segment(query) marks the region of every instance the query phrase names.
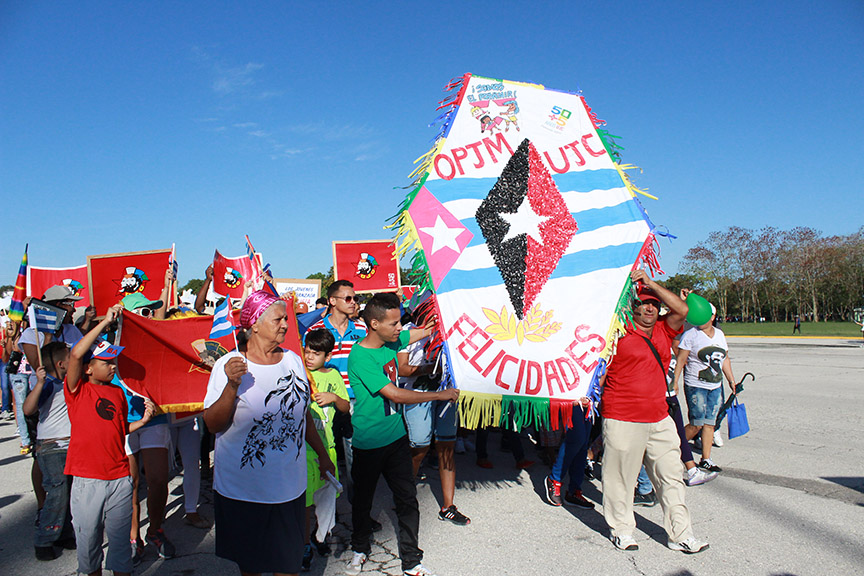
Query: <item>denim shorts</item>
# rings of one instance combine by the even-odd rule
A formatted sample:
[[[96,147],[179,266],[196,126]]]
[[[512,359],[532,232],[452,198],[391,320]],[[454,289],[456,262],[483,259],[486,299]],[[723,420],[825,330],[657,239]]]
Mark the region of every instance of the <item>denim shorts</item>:
[[[723,400],[722,388],[722,384],[713,390],[684,385],[684,390],[688,409],[690,424],[694,426],[701,426],[705,425],[714,426],[718,412]]]
[[[435,401],[403,406],[403,414],[411,448],[430,446],[433,432],[437,441],[448,441],[452,442],[456,440],[457,422],[457,406],[448,402]]]

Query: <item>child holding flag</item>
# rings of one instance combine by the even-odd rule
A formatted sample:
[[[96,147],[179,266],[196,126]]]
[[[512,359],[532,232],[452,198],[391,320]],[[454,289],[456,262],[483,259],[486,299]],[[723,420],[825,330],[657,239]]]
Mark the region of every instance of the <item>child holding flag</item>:
[[[333,429],[334,416],[337,410],[345,415],[350,409],[348,393],[339,370],[323,367],[330,361],[335,344],[335,339],[328,329],[317,329],[307,333],[304,348],[304,359],[306,368],[310,371],[312,378],[312,399],[315,401],[310,404],[310,415],[334,466],[337,459]],[[318,524],[316,542],[320,554],[324,555],[330,552],[326,542],[326,536],[335,524],[335,501],[338,494],[334,486],[327,486],[327,482],[321,478],[316,453],[307,443],[306,537],[305,547],[302,566],[304,571],[310,569],[313,555],[310,534],[310,529],[312,506],[315,505]]]
[[[71,436],[67,454],[65,473],[73,477],[70,504],[77,543],[78,571],[89,575],[101,574],[103,557],[102,547],[103,533],[107,531],[108,545],[106,568],[113,571],[116,576],[131,574],[133,565],[129,537],[132,520],[132,485],[129,464],[125,451],[125,436],[146,424],[152,417],[156,406],[148,399],[143,417],[137,422],[128,424],[126,399],[121,389],[110,384],[116,370],[116,359],[123,348],[101,341],[91,350],[103,331],[122,313],[123,305],[119,304],[109,309],[104,319],[85,335],[73,348],[69,357],[64,388],[71,429]]]

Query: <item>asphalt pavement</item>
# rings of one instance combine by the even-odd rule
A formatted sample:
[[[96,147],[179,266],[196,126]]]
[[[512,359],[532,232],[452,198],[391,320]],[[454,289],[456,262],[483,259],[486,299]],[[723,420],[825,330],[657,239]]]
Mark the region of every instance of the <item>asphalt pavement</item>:
[[[725,470],[713,483],[687,489],[687,501],[697,536],[710,542],[710,549],[691,557],[667,548],[660,507],[636,509],[638,552],[620,552],[609,543],[601,506],[600,481],[585,482],[584,495],[598,505],[594,511],[552,507],[543,500],[543,480],[548,472],[526,437],[527,452],[537,463],[528,470],[516,470],[512,454],[498,451],[498,435],[490,436],[492,470],[476,468],[472,452],[457,457],[457,506],[473,520],[470,526],[459,527],[437,519],[438,471],[427,468],[427,480],[417,486],[421,510],[420,546],[426,551],[424,564],[440,576],[471,575],[665,575],[688,576],[864,574],[864,431],[861,426],[864,407],[864,350],[857,339],[811,339],[729,338],[733,368],[738,377],[749,371],[757,377],[740,396],[747,408],[752,431],[713,450],[712,458]],[[31,458],[19,455],[14,422],[0,422],[0,575],[75,575],[75,552],[66,551],[53,563],[34,560],[32,543],[36,504],[30,481]],[[162,561],[148,545],[144,562],[134,570],[137,575],[172,576],[240,574],[234,565],[214,557],[214,533],[183,524],[181,473],[172,480],[165,531],[177,547],[178,557]],[[396,553],[395,516],[389,494],[382,481],[372,514],[383,524],[364,574],[401,574]],[[310,575],[341,575],[352,552],[346,548],[350,533],[350,505],[340,497],[332,555],[315,558]],[[201,512],[212,518],[212,491],[205,481],[202,491]]]

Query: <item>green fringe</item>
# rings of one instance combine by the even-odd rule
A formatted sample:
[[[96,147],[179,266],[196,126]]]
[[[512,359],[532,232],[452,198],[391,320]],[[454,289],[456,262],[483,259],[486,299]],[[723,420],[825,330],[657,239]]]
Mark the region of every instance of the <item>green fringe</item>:
[[[597,128],[595,128],[601,141],[610,157],[614,159],[617,163],[621,163],[621,155],[619,151],[625,149],[617,143],[616,139],[622,138],[621,137],[610,134],[608,130]]]
[[[513,429],[518,432],[524,427],[533,425],[537,429],[550,430],[550,398],[531,398],[523,396],[503,395],[502,399],[500,427],[506,427],[510,426],[508,415],[513,414]]]
[[[632,303],[637,297],[635,286],[628,276],[624,287],[616,305],[615,313],[622,324],[632,324],[633,320],[632,311]]]

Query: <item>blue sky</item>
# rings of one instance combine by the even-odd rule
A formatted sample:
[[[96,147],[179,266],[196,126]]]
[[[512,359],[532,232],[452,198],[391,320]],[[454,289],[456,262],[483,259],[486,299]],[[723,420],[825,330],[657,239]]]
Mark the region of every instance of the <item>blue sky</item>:
[[[753,228],[811,226],[829,235],[853,233],[864,223],[864,195],[857,168],[864,155],[864,80],[864,2],[825,0],[818,2],[520,2],[472,3],[114,2],[4,2],[0,8],[0,262],[0,284],[13,282],[25,241],[30,243],[30,263],[46,267],[85,264],[87,255],[177,247],[182,281],[202,276],[215,248],[229,256],[243,254],[246,233],[279,277],[304,277],[332,265],[331,241],[387,238],[382,226],[404,196],[413,160],[428,151],[436,105],[448,80],[466,72],[580,91],[624,147],[623,161],[641,166],[633,181],[661,198],[643,202],[653,221],[679,236],[676,242],[662,241],[662,267],[673,274],[686,251],[711,231],[733,225]]]

